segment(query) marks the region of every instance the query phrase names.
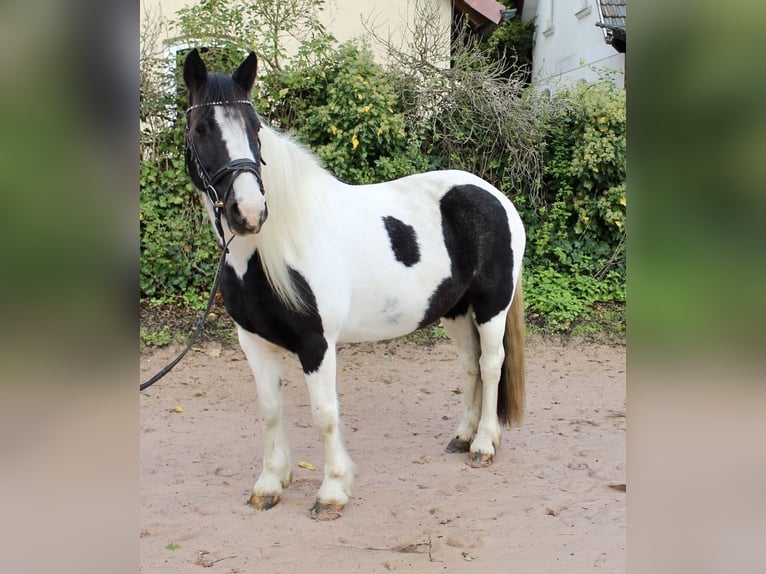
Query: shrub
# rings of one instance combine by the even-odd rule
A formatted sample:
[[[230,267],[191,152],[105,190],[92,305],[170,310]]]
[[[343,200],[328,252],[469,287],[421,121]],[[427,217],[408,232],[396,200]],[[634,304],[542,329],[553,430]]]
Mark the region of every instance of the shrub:
[[[595,301],[625,301],[625,281],[626,189],[625,176],[626,126],[625,93],[608,81],[577,86],[554,96],[563,103],[549,119],[549,128],[544,144],[542,195],[529,194],[517,200],[528,230],[527,265],[527,305],[531,312],[546,315],[553,330],[567,328],[572,320],[585,316]]]
[[[283,73],[273,74],[266,78],[266,92],[277,96],[271,103],[270,120],[285,129],[295,132],[299,139],[314,150],[327,168],[344,181],[355,184],[370,183],[392,179],[427,169],[428,164],[419,151],[418,143],[408,133],[400,102],[392,86],[391,79],[374,60],[370,50],[354,43],[345,43],[311,66],[298,65]]]
[[[140,287],[142,295],[155,304],[176,303],[182,302],[196,308],[203,306],[214,273],[218,250],[218,244],[205,211],[200,208],[198,194],[189,181],[183,166],[183,158],[168,158],[168,162],[172,167],[162,169],[152,162],[143,162],[140,168],[141,200],[140,205],[140,244],[141,262]]]

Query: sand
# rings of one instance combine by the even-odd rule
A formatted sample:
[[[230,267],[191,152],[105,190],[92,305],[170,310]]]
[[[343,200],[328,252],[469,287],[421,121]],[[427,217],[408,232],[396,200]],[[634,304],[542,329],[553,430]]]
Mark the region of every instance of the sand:
[[[318,433],[312,427],[306,388],[297,360],[289,356],[283,382],[287,430],[292,452],[294,479],[275,508],[262,513],[245,504],[261,468],[262,446],[255,385],[242,351],[211,342],[191,353],[167,376],[141,396],[141,571],[145,573],[180,573],[206,571],[223,573],[378,572],[485,572],[564,573],[625,571],[626,437],[625,347],[574,341],[563,343],[533,338],[527,348],[527,415],[522,427],[505,430],[495,461],[489,468],[474,469],[465,464],[466,455],[445,453],[461,412],[462,399],[456,354],[449,341],[426,346],[409,340],[343,346],[338,355],[338,383],[342,426],[347,449],[357,466],[353,496],[339,521],[321,522],[308,518],[322,478],[323,454]],[[142,381],[155,372],[174,355],[175,347],[141,353]]]

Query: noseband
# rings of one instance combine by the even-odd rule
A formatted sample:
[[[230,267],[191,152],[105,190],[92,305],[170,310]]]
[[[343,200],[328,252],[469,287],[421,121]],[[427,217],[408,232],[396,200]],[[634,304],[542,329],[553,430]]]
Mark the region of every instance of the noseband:
[[[202,164],[195,144],[190,132],[190,112],[194,109],[208,106],[242,104],[253,105],[249,100],[235,100],[231,101],[217,101],[191,105],[186,110],[187,120],[185,133],[187,156],[195,166],[199,177],[203,185],[203,190],[207,195],[213,205],[215,218],[215,227],[223,243],[225,241],[221,219],[225,202],[233,187],[233,183],[237,176],[244,172],[248,172],[254,175],[261,190],[265,195],[265,190],[261,175],[261,165],[248,158],[241,158],[235,159],[226,164],[210,175]],[[217,186],[231,174],[232,176],[224,188],[224,193],[219,193]],[[189,162],[187,160],[187,170],[191,174]],[[261,157],[260,163],[266,165]]]

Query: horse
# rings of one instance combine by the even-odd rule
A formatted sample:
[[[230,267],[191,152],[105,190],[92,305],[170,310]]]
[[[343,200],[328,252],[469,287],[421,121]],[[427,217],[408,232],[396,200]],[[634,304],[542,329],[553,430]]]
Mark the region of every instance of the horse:
[[[316,156],[292,137],[269,127],[255,110],[250,99],[257,72],[257,57],[252,51],[232,74],[209,71],[195,48],[185,58],[183,74],[188,93],[185,155],[188,174],[200,193],[222,246],[227,249],[219,283],[225,307],[236,325],[239,343],[255,378],[264,443],[262,471],[247,503],[263,511],[275,506],[292,479],[291,458],[284,427],[280,381],[285,351],[297,355],[308,388],[313,422],[323,441],[325,461],[323,481],[309,516],[323,520],[339,518],[351,497],[354,466],[342,439],[336,384],[336,346],[341,343],[383,340],[402,336],[439,320],[457,348],[464,379],[463,413],[447,452],[468,452],[468,465],[481,468],[492,464],[503,428],[521,423],[524,406],[524,324],[521,276],[526,237],[521,218],[509,198],[478,176],[458,170],[431,171],[376,184],[350,186],[322,167]]]

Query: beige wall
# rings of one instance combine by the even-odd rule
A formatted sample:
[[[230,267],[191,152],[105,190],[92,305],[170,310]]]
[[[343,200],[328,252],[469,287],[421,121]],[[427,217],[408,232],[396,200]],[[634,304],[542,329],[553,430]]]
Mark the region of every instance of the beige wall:
[[[406,45],[412,32],[415,15],[414,2],[410,0],[326,0],[325,9],[320,18],[325,26],[341,42],[366,34],[363,22],[368,22],[379,36],[390,39],[396,45]],[[140,0],[142,27],[146,10],[159,11],[167,21],[171,19],[179,8],[193,4],[194,0]],[[426,2],[432,2],[438,16],[438,28],[442,30],[444,40],[448,42],[451,18],[451,0],[422,0]],[[386,58],[383,49],[371,40],[370,45],[380,62]],[[168,36],[173,37],[173,32],[169,31]]]

